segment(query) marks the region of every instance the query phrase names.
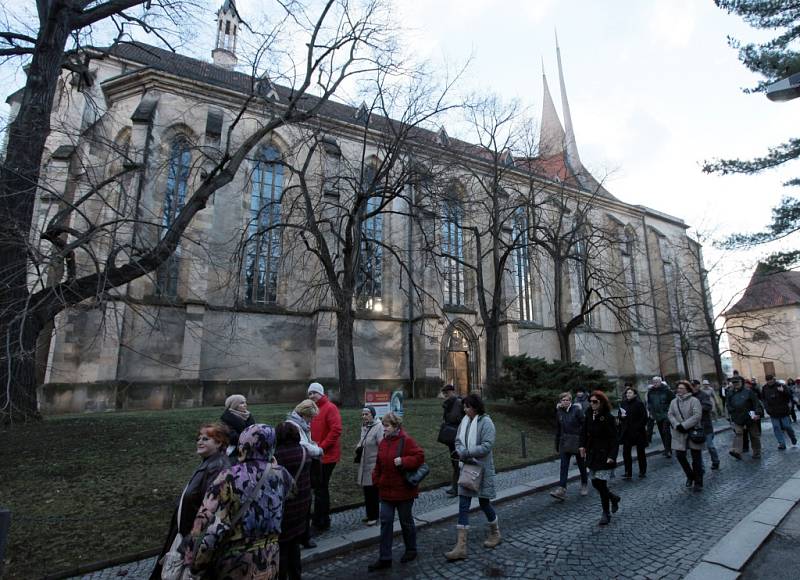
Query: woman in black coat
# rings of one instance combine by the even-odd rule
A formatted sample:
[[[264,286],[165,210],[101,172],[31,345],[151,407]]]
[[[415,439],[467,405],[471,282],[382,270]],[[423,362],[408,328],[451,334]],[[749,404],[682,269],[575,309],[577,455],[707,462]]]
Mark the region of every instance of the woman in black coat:
[[[221,472],[231,466],[225,451],[229,441],[228,429],[223,424],[215,423],[201,426],[196,439],[196,452],[202,458],[202,462],[195,470],[184,490],[173,513],[168,534],[161,552],[149,580],[160,580],[162,571],[161,559],[170,549],[178,532],[185,538],[189,536],[196,516],[202,503],[208,488]],[[180,522],[177,521],[180,510]]]
[[[589,400],[591,408],[585,419],[582,441],[582,446],[579,450],[581,456],[585,458],[593,486],[600,494],[603,512],[599,525],[607,525],[610,521],[610,513],[617,513],[620,497],[609,490],[607,481],[610,476],[610,472],[616,465],[616,459],[618,451],[617,434],[609,400],[602,391],[593,391],[590,396]]]
[[[636,390],[632,385],[626,385],[619,411],[620,431],[620,441],[623,447],[623,458],[625,470],[623,479],[630,480],[632,476],[632,448],[636,447],[639,472],[639,478],[645,478],[647,469],[646,449],[647,445],[647,436],[646,432],[647,416],[646,406],[640,399]]]
[[[225,410],[219,420],[228,427],[230,434],[230,440],[228,450],[228,454],[232,462],[236,463],[236,458],[239,435],[248,427],[255,424],[255,421],[248,409],[246,397],[237,393],[228,397],[225,402]]]

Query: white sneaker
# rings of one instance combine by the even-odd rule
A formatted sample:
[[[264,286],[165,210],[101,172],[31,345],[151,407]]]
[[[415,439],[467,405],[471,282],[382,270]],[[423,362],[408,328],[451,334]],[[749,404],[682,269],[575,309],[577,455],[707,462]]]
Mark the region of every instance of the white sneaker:
[[[367,526],[373,526],[377,524],[377,520],[368,520],[365,522]]]

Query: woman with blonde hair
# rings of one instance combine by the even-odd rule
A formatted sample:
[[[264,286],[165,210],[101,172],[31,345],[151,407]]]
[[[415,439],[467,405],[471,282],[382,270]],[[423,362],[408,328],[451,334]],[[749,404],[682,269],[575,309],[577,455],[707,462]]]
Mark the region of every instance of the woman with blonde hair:
[[[323,455],[323,450],[312,438],[310,424],[312,420],[319,412],[318,407],[314,401],[310,399],[305,399],[298,404],[293,411],[288,414],[286,422],[296,428],[299,433],[300,439],[300,444],[306,451],[309,461],[311,474],[315,473],[315,469],[318,469],[318,464]],[[300,539],[300,543],[303,548],[312,548],[316,547],[316,542],[311,539],[310,520],[306,520],[306,530],[302,535]],[[317,465],[313,464],[317,461]]]
[[[225,401],[225,409],[219,420],[228,428],[230,435],[230,441],[227,453],[235,463],[236,451],[240,434],[248,427],[256,423],[248,408],[246,398],[240,394],[229,395]]]

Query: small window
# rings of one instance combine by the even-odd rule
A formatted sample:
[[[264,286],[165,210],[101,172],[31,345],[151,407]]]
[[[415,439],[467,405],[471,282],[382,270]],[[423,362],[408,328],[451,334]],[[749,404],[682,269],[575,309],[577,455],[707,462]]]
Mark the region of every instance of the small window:
[[[753,332],[752,339],[753,341],[758,342],[768,341],[769,340],[769,336],[765,331],[761,330],[757,330]]]

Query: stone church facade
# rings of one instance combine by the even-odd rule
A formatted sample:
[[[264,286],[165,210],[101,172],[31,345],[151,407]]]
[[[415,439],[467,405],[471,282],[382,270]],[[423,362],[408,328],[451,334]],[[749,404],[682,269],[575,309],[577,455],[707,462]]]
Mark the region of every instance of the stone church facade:
[[[96,302],[61,313],[39,352],[43,412],[182,407],[217,404],[228,394],[241,391],[252,402],[296,401],[312,379],[335,389],[337,380],[336,316],[324,297],[312,303],[306,300],[315,267],[298,246],[287,244],[287,230],[254,231],[252,225],[266,206],[279,213],[282,193],[293,184],[291,176],[275,161],[296,151],[301,130],[289,126],[268,137],[250,164],[197,215],[178,251],[156,274],[143,277]],[[236,70],[236,35],[240,21],[234,3],[227,0],[220,10],[218,35],[212,64],[134,42],[88,51],[90,76],[85,83],[66,76],[54,113],[53,127],[80,127],[79,135],[103,134],[108,151],[97,138],[89,144],[65,131],[52,131],[36,216],[41,224],[55,213],[62,200],[74,198],[89,186],[83,155],[103,161],[90,171],[119,172],[125,164],[108,152],[125,150],[143,167],[142,177],[118,180],[125,193],[92,211],[108,213],[133,198],[139,222],[167,225],[205,165],[203,151],[221,149],[241,103],[253,89],[254,79]],[[684,296],[677,273],[696,271],[685,222],[678,218],[618,200],[585,170],[578,155],[559,54],[559,75],[564,122],[562,126],[545,80],[539,156],[510,170],[523,182],[534,176],[542,190],[570,190],[572,196],[593,196],[597,220],[618,237],[606,259],[625,268],[627,282],[640,288],[635,323],[625,324],[601,306],[571,337],[574,359],[606,371],[610,377],[641,382],[653,375],[699,377],[713,373],[712,361],[695,352],[682,356],[674,314]],[[356,309],[354,348],[359,384],[370,389],[404,388],[410,396],[434,396],[442,384],[452,381],[463,393],[485,384],[485,334],[469,272],[426,268],[412,215],[399,197],[387,214],[369,224],[383,240],[407,251],[407,271],[377,253],[366,293]],[[507,271],[508,307],[499,332],[502,354],[559,358],[550,287],[545,265],[525,263],[539,258],[532,254],[516,255]],[[331,102],[319,122],[327,132],[319,166],[358,154],[359,109]],[[127,224],[114,235],[144,239],[158,229]],[[471,251],[455,228],[439,241]],[[411,272],[427,298],[410,300],[408,277]],[[256,89],[279,103],[283,89],[268,84]],[[582,300],[576,284],[570,283],[567,304]],[[443,130],[430,137],[445,148],[449,139]],[[458,219],[480,221],[480,216],[463,215]],[[322,185],[321,196],[336,197]]]

